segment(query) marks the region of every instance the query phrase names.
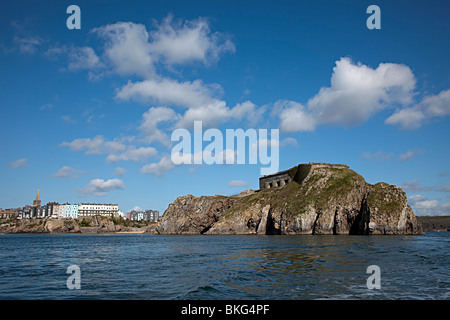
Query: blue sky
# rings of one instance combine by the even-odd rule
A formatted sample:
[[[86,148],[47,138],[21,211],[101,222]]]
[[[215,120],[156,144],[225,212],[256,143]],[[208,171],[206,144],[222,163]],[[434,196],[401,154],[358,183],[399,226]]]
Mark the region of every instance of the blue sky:
[[[4,5],[0,14],[0,116],[2,120],[0,128],[0,208],[20,207],[31,203],[39,187],[42,201],[116,203],[125,212],[137,207],[162,211],[179,195],[231,195],[249,188],[257,189],[261,165],[174,165],[170,160],[171,134],[175,128],[191,129],[193,120],[202,120],[204,128],[233,129],[280,129],[280,170],[291,168],[299,163],[314,162],[346,163],[370,183],[385,182],[402,186],[416,215],[442,215],[450,213],[449,125],[450,121],[450,54],[448,13],[450,4],[439,1],[166,1],[17,1]],[[381,8],[381,29],[368,30],[366,8],[373,3]],[[68,30],[66,9],[73,3],[81,8],[81,29]]]

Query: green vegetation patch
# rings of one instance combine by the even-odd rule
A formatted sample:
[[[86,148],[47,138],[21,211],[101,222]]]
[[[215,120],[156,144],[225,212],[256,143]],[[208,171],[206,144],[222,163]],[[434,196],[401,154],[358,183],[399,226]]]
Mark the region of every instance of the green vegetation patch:
[[[227,218],[232,215],[246,210],[258,203],[262,206],[270,204],[272,208],[278,211],[285,211],[295,215],[304,214],[309,206],[312,205],[317,208],[325,208],[329,201],[344,196],[356,188],[362,188],[366,186],[365,180],[357,173],[349,169],[326,168],[316,171],[306,183],[298,183],[294,181],[285,186],[267,189],[263,190],[259,192],[236,200],[233,206],[229,209],[225,211],[222,217]],[[310,170],[310,166],[304,166],[301,175],[306,177]]]
[[[385,183],[378,183],[373,185],[368,197],[367,200],[368,206],[374,208],[374,207],[378,208],[378,214],[383,215],[388,215],[394,212],[400,212],[403,208],[403,200],[407,197],[403,191],[400,196],[398,189]]]

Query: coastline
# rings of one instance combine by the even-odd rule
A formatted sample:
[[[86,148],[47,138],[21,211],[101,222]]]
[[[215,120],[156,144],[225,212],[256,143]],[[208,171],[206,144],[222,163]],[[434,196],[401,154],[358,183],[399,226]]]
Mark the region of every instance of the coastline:
[[[0,234],[114,234],[145,233],[155,225],[155,222],[136,221],[132,221],[119,218],[96,216],[92,217],[85,217],[81,219],[72,219],[74,218],[64,219],[41,218],[35,219],[0,219]]]
[[[26,219],[12,221],[7,219],[0,220],[0,234],[154,234],[159,235],[156,231],[157,223],[133,223],[129,221],[123,220],[118,221],[110,218],[98,217],[89,221],[90,226],[80,225],[80,220],[74,219]],[[423,227],[423,232],[446,232],[450,231],[450,216],[416,216]],[[175,232],[173,235],[177,235]]]

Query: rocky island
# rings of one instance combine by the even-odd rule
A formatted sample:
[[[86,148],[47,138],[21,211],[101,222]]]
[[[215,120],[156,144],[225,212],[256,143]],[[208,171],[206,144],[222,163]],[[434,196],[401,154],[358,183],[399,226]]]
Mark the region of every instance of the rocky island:
[[[423,234],[423,228],[408,204],[405,192],[399,187],[382,182],[372,185],[366,182],[363,177],[345,165],[338,165],[322,163],[309,163],[299,165],[277,174],[260,178],[260,190],[254,191],[250,190],[234,196],[205,196],[197,197],[190,195],[181,196],[168,206],[156,228],[147,229],[149,233],[164,234],[257,234],[261,235],[276,234],[287,235],[314,234],[358,235],[379,234]]]

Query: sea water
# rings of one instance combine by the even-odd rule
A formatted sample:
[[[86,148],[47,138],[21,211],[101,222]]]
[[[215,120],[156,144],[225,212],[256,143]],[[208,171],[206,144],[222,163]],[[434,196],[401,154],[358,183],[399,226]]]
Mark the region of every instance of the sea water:
[[[278,300],[325,299],[450,299],[450,254],[450,232],[429,232],[424,235],[406,236],[344,236],[310,235],[296,236],[177,235],[119,234],[99,235],[73,234],[51,235],[46,234],[0,235],[0,299],[52,299],[120,299],[209,300],[222,299],[230,300],[253,299]],[[379,289],[369,289],[368,280],[373,274],[367,270],[374,265],[379,268]],[[79,289],[69,289],[70,266],[78,267]]]

